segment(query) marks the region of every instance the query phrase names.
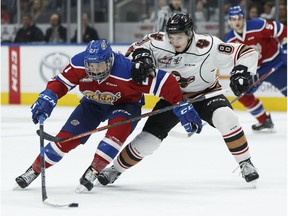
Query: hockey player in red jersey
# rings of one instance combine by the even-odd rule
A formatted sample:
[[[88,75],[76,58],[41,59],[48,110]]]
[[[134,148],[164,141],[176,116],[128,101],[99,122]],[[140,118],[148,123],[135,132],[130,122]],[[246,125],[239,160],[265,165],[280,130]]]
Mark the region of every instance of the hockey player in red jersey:
[[[75,55],[61,73],[48,82],[46,89],[40,94],[37,100],[31,107],[32,117],[33,122],[37,124],[41,115],[45,119],[49,117],[58,100],[66,94],[70,90],[77,86],[83,95],[79,105],[74,110],[56,137],[63,138],[80,134],[94,129],[102,122],[108,119],[108,123],[111,124],[141,115],[141,107],[143,104],[143,93],[151,93],[157,96],[165,98],[171,104],[176,104],[184,100],[183,95],[176,80],[172,75],[161,70],[155,69],[150,53],[146,51],[144,60],[142,55],[133,56],[133,63],[122,55],[113,52],[108,42],[104,40],[90,41],[85,51]],[[91,164],[80,179],[80,184],[77,189],[78,192],[87,191],[91,190],[98,173],[102,171],[114,158],[118,153],[126,139],[132,132],[136,126],[137,122],[131,122],[117,127],[108,129],[106,135],[99,143]],[[89,136],[61,143],[55,142],[48,143],[45,147],[45,167],[47,168],[59,162],[64,156],[67,153],[81,144],[85,144]],[[175,117],[181,121],[187,131],[200,133],[202,125],[201,120],[191,104],[187,103],[179,107],[174,109]],[[40,175],[40,154],[36,159],[25,173],[16,178],[16,182],[21,188],[25,188]],[[145,85],[138,84],[131,79],[131,71],[144,69],[153,72],[154,77],[149,76]]]
[[[268,82],[274,86],[285,96],[287,96],[287,27],[281,23],[274,21],[269,21],[258,18],[246,21],[244,12],[240,6],[230,7],[228,14],[230,25],[232,29],[226,36],[225,41],[228,42],[242,43],[255,48],[258,52],[258,64],[257,75],[252,77],[251,82],[253,82],[264,75],[265,73],[270,71],[274,67],[276,67],[274,72],[263,81]],[[252,130],[256,132],[274,132],[274,126],[270,115],[267,114],[261,102],[253,93],[258,89],[259,85],[240,98],[239,102],[243,104],[247,109],[258,121],[258,123],[252,126]]]
[[[248,82],[250,74],[255,74],[257,67],[257,53],[254,49],[242,44],[228,43],[223,42],[215,36],[199,34],[195,33],[192,19],[190,15],[183,13],[179,14],[175,14],[170,17],[166,26],[166,32],[158,32],[147,35],[142,41],[133,43],[126,54],[129,55],[136,52],[140,49],[150,50],[155,62],[157,68],[164,69],[168,72],[172,73],[177,79],[182,91],[186,96],[193,97],[203,93],[214,91],[221,89],[216,72],[216,68],[231,69],[230,87],[237,96],[246,91],[250,88]],[[241,168],[242,177],[248,182],[252,182],[260,177],[251,161],[248,142],[239,121],[228,100],[222,93],[221,95],[199,102],[193,104],[201,119],[206,121],[209,125],[215,128],[220,132],[227,147],[234,158]],[[98,176],[99,182],[104,185],[114,182],[119,176],[123,172],[139,162],[148,155],[152,154],[160,145],[163,140],[168,136],[168,132],[177,124],[177,120],[174,116],[172,111],[149,117],[141,133],[130,143],[125,147],[114,161],[112,166],[105,169]],[[132,76],[135,81],[141,83],[146,79],[149,71],[134,71]],[[155,105],[154,110],[171,105],[166,101],[162,99]],[[177,159],[171,159],[177,163]]]

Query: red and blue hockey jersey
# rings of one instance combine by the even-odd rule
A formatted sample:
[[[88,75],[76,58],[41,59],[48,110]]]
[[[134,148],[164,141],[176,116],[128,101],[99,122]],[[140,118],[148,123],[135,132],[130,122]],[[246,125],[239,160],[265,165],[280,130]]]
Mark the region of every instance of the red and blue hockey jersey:
[[[89,102],[104,106],[109,105],[116,105],[129,102],[140,102],[143,98],[143,93],[152,94],[163,98],[172,104],[175,104],[183,99],[183,95],[174,76],[167,73],[161,70],[156,70],[156,77],[149,76],[146,85],[138,84],[131,79],[131,72],[132,64],[130,60],[126,58],[121,54],[113,53],[114,57],[114,63],[110,75],[104,80],[100,82],[99,81],[90,79],[85,71],[84,60],[84,56],[85,52],[81,52],[72,57],[70,63],[65,67],[61,73],[48,82],[47,88],[54,92],[59,98],[63,97],[66,93],[78,85],[80,90],[83,95],[83,100],[88,100]]]
[[[258,51],[258,67],[263,63],[271,61],[279,54],[280,50],[280,43],[285,40],[287,40],[287,27],[281,23],[273,21],[269,21],[259,18],[249,20],[244,23],[244,29],[242,34],[237,33],[235,30],[231,30],[227,35],[224,42],[229,42],[242,43],[252,47]]]

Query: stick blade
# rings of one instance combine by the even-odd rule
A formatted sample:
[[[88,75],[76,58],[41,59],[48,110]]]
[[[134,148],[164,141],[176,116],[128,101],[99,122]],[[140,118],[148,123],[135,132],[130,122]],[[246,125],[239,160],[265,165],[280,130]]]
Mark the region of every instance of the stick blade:
[[[51,207],[62,208],[75,207],[79,207],[79,203],[59,203],[47,198],[47,199],[43,201],[43,205],[44,204]]]

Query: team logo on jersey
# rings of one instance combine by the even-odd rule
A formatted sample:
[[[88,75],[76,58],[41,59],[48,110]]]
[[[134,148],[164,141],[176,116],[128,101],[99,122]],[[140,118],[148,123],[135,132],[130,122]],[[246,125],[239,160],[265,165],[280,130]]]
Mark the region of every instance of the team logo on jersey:
[[[179,64],[182,58],[183,57],[178,57],[173,59],[173,62],[175,65]]]
[[[165,56],[159,59],[157,59],[158,62],[162,64],[166,64],[166,65],[170,64],[173,57],[169,57]]]
[[[80,124],[80,122],[78,120],[74,119],[70,122],[73,126],[76,126]]]
[[[176,79],[181,88],[185,88],[191,83],[195,80],[195,76],[191,76],[187,78],[182,77],[180,73],[177,71],[172,71],[172,73]]]
[[[201,39],[197,41],[196,46],[197,47],[202,49],[209,46],[210,44],[210,42],[204,39]]]
[[[99,103],[103,104],[114,105],[114,104],[117,100],[121,98],[121,94],[122,93],[118,92],[115,94],[114,94],[110,92],[101,92],[98,90],[95,91],[97,92],[93,92],[89,90],[85,91],[84,90],[83,94],[87,99],[92,100]]]

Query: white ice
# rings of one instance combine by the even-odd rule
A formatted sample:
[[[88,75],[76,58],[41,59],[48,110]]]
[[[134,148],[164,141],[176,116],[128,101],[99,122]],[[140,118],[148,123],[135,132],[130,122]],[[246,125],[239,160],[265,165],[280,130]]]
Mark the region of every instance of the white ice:
[[[233,173],[237,165],[224,143],[219,132],[208,125],[204,126],[203,131],[200,135],[196,134],[188,139],[181,125],[177,125],[154,154],[145,158],[141,163],[124,173],[113,185],[105,187],[95,187],[90,193],[78,194],[74,192],[81,176],[91,162],[98,142],[102,139],[104,132],[95,133],[86,144],[72,151],[64,157],[60,163],[46,170],[46,181],[48,198],[60,203],[79,202],[79,208],[54,208],[44,205],[41,200],[40,178],[36,179],[27,189],[14,191],[12,190],[15,185],[15,177],[21,174],[31,165],[39,151],[39,138],[35,132],[39,127],[31,122],[30,106],[2,106],[1,122],[1,216],[31,216],[35,215],[48,216],[54,215],[61,216],[91,215],[106,216],[148,215],[183,216],[244,216],[282,216],[287,215],[287,113],[272,112],[272,116],[277,132],[273,134],[256,134],[252,132],[251,125],[257,122],[248,114],[250,113],[237,111],[240,120],[248,139],[253,163],[258,169],[260,176],[256,189],[246,183],[239,173],[239,169]],[[45,121],[45,131],[55,136],[74,107],[56,107],[50,118]],[[128,141],[140,132],[146,119],[142,119]]]

